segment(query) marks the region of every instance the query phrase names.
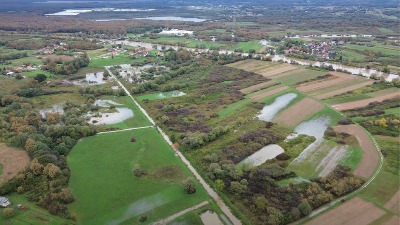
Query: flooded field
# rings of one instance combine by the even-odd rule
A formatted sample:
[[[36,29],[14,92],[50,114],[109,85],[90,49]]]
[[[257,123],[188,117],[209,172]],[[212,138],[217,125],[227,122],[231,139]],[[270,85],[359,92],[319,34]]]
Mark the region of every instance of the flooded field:
[[[115,106],[123,105],[118,103],[111,100],[96,100],[94,104],[95,105],[107,110],[106,112],[102,111],[93,113],[89,113],[85,116],[90,118],[88,122],[93,124],[100,125],[107,125],[119,123],[124,121],[134,116],[134,114],[132,110],[128,108],[116,107]],[[111,106],[115,107],[112,111]]]
[[[74,85],[85,86],[97,85],[106,83],[106,81],[104,78],[104,73],[102,72],[98,72],[96,73],[90,73],[86,74],[86,75],[85,79],[73,80],[72,82]]]
[[[132,66],[128,64],[122,64],[117,67],[117,75],[121,77],[123,79],[130,83],[141,83],[145,82],[150,79],[154,79],[155,78],[163,75],[168,69],[167,67],[158,65],[156,64],[147,64],[143,66],[138,67],[136,66]]]
[[[62,106],[63,105],[54,105],[52,108],[39,110],[39,112],[43,118],[46,118],[46,114],[49,113],[55,113],[64,114],[64,110]]]
[[[322,142],[323,140],[324,134],[330,122],[330,118],[326,116],[323,116],[304,122],[298,125],[295,129],[296,134],[290,136],[286,139],[291,139],[295,137],[300,134],[304,134],[309,136],[313,136],[317,139],[305,149],[303,151],[296,159],[294,159],[292,163],[298,162],[303,160],[307,158]]]
[[[223,225],[223,224],[216,213],[212,211],[208,210],[200,215],[200,217],[204,225]]]
[[[251,155],[239,163],[240,164],[248,164],[252,166],[258,166],[262,164],[266,161],[274,158],[278,155],[284,152],[284,150],[281,146],[274,144],[272,144],[264,147],[260,150]]]
[[[278,97],[277,97],[273,103],[264,107],[261,112],[257,117],[261,120],[266,121],[271,121],[278,112],[284,108],[293,100],[297,97],[297,94],[293,93],[289,93]]]

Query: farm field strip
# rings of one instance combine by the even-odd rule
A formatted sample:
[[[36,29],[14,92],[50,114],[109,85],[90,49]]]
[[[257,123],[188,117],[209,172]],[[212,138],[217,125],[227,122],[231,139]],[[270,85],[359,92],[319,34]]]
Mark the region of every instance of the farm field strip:
[[[358,108],[363,107],[368,105],[369,103],[378,101],[379,102],[384,100],[393,98],[398,97],[400,96],[400,93],[396,92],[394,93],[388,94],[383,96],[356,101],[339,104],[332,105],[333,108],[339,111],[341,111]]]
[[[207,192],[217,203],[220,208],[233,224],[234,225],[242,225],[241,221],[232,213],[229,207],[225,204],[221,198],[205,181],[200,175],[197,171],[180,151],[176,148],[162,129],[156,125],[154,121],[148,114],[132,96],[128,90],[115,76],[106,66],[107,70],[112,77],[117,81],[119,85],[139,108],[150,122],[155,126],[160,133],[164,140],[166,141],[179,157],[181,160],[194,175],[203,187]]]
[[[367,81],[362,83],[349,86],[344,88],[338,89],[328,92],[327,92],[323,94],[319,94],[315,96],[318,99],[323,99],[331,97],[357,89],[363,87],[370,85],[374,83],[374,81]]]
[[[268,82],[265,82],[251,86],[240,90],[243,94],[247,94],[260,90],[273,84],[277,82],[270,81],[266,81]]]
[[[268,78],[279,75],[283,73],[297,69],[298,68],[289,64],[284,64],[275,67],[269,68],[255,72],[259,74],[260,74],[265,77]]]
[[[290,88],[286,86],[282,86],[266,92],[262,92],[251,96],[251,100],[258,100],[268,96],[271,95],[284,91]]]
[[[305,84],[299,85],[297,88],[297,90],[308,93],[314,91],[327,88],[329,87],[336,86],[345,85],[349,83],[350,82],[354,81],[354,77],[351,77],[349,74],[349,76],[345,78],[336,76],[332,78],[324,79],[313,82],[309,82]]]
[[[337,224],[346,225],[362,225],[369,224],[380,217],[386,213],[381,209],[380,209],[373,204],[365,201],[359,198],[354,198],[347,202],[330,211],[323,214],[307,223],[307,225],[318,225],[322,224],[327,225],[339,225]]]
[[[286,109],[282,112],[277,115],[273,120],[276,122],[282,123],[289,126],[294,126],[300,123],[310,116],[311,115],[323,109],[324,107],[325,106],[321,103],[313,99],[309,98],[305,98],[298,102],[294,105]]]
[[[400,213],[400,190],[396,192],[393,196],[384,206],[386,208],[396,213]]]
[[[399,216],[392,216],[388,221],[383,224],[384,225],[396,225],[400,224],[400,220]]]
[[[234,68],[246,70],[247,71],[256,70],[259,68],[266,67],[270,67],[276,65],[276,63],[264,61],[252,60],[248,59],[250,60],[244,60],[227,65]]]

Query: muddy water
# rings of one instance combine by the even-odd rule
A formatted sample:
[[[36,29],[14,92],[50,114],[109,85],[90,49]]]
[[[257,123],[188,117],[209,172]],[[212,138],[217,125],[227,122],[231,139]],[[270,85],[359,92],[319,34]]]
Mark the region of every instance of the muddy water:
[[[297,97],[297,94],[293,93],[289,93],[278,97],[277,97],[273,103],[264,107],[261,112],[257,117],[261,120],[265,121],[269,121],[273,119],[276,114],[282,109],[286,107],[291,101]]]
[[[284,149],[278,145],[274,144],[272,144],[264,147],[260,150],[251,155],[239,163],[242,164],[248,164],[254,166],[258,166],[262,164],[266,161],[274,158],[278,155],[284,152]]]
[[[200,215],[200,217],[204,225],[223,225],[223,224],[216,213],[212,211],[208,210]]]

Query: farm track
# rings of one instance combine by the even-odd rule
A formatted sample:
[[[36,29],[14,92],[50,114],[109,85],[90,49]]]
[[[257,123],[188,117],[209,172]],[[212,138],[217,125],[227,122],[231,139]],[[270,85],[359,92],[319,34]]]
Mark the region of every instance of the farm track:
[[[332,105],[333,108],[339,111],[354,109],[367,106],[369,103],[374,102],[380,102],[384,100],[393,98],[398,97],[400,97],[400,93],[396,92],[382,96],[367,99],[358,101],[350,102],[345,103],[341,104]]]
[[[323,104],[313,99],[309,98],[305,98],[293,105],[286,109],[282,112],[277,115],[273,120],[276,122],[282,123],[289,126],[294,126],[298,124],[308,117],[309,116],[319,111],[324,108]]]
[[[323,99],[335,96],[341,94],[363,87],[370,85],[374,83],[374,81],[368,81],[366,82],[354,85],[340,89],[325,93],[324,94],[316,95],[315,98],[319,99]]]
[[[189,212],[197,209],[210,203],[208,201],[204,201],[194,206],[181,211],[168,217],[153,223],[152,225],[162,225],[166,224],[171,221]]]
[[[366,178],[370,177],[373,173],[375,169],[378,164],[379,159],[378,150],[372,141],[366,133],[362,128],[356,125],[346,125],[342,126],[334,126],[334,130],[338,132],[344,132],[355,136],[357,139],[363,151],[363,155],[362,160],[354,172],[355,175],[360,176]]]
[[[117,81],[119,85],[126,93],[132,100],[134,103],[141,111],[151,123],[151,124],[157,128],[163,138],[171,147],[182,161],[188,168],[192,172],[199,182],[207,192],[216,202],[219,207],[232,223],[234,225],[242,225],[241,221],[234,215],[229,208],[223,201],[219,195],[209,186],[197,171],[180,151],[173,144],[168,137],[161,128],[157,126],[152,118],[148,114],[139,104],[133,97],[127,89],[115,76],[109,69],[108,67],[105,67],[113,79]]]

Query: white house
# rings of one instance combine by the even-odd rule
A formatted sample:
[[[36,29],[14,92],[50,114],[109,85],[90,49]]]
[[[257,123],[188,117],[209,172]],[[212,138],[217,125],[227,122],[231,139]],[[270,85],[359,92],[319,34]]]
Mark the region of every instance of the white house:
[[[11,203],[10,202],[7,198],[0,196],[0,206],[4,208],[8,207]]]

